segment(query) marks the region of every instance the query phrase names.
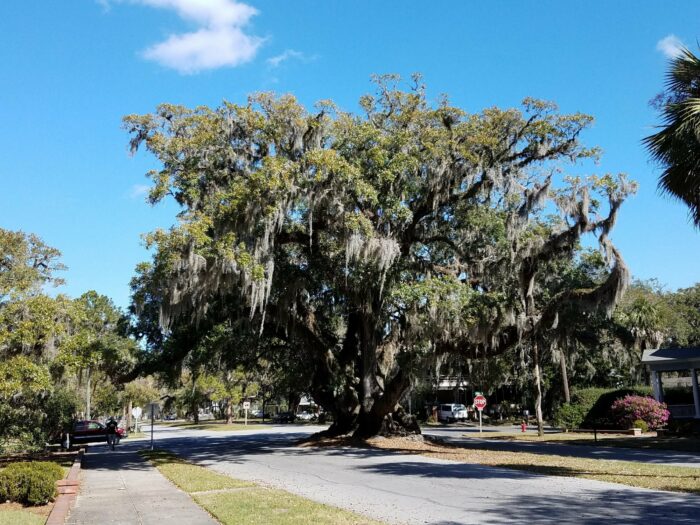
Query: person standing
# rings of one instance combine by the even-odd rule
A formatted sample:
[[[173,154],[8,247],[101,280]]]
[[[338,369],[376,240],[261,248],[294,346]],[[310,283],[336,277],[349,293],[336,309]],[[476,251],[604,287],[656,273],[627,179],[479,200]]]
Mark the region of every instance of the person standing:
[[[117,430],[118,424],[114,417],[110,417],[106,424],[107,434],[107,442],[108,446],[113,450],[115,449],[115,445],[117,441]]]

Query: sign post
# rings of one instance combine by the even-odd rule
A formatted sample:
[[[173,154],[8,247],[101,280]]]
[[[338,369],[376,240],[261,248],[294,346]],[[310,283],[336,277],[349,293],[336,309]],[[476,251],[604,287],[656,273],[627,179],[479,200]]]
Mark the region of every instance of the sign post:
[[[149,411],[150,409],[151,423],[151,437],[150,450],[154,450],[154,424],[155,412],[158,407],[159,409],[159,404],[155,402],[151,402],[148,406]]]
[[[485,397],[480,393],[476,393],[474,400],[474,405],[477,409],[479,414],[479,429],[480,435],[482,432],[482,412],[486,405],[487,401]]]
[[[244,414],[244,423],[247,427],[248,410],[250,409],[250,401],[245,401],[243,402]]]

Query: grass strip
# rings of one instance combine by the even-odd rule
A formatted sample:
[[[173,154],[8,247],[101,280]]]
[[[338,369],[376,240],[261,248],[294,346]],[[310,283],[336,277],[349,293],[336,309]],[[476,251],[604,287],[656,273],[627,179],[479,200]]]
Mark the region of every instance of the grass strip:
[[[377,525],[381,523],[351,512],[326,505],[280,490],[263,487],[254,483],[235,479],[203,467],[194,465],[167,451],[140,451],[142,456],[150,460],[165,477],[192,496],[195,501],[224,525],[305,525],[309,523],[335,525]]]
[[[237,488],[254,486],[252,483],[241,481],[199,466],[186,462],[177,456],[163,450],[139,451],[142,456],[151,461],[158,470],[172,482],[184,491],[188,493]]]
[[[650,489],[700,494],[700,468],[689,468],[637,462],[581,458],[520,452],[489,450],[483,443],[472,446],[456,446],[399,438],[374,438],[367,442],[372,447],[409,454],[419,454],[435,458],[520,470],[546,475],[577,477]]]
[[[0,525],[43,525],[46,521],[47,517],[25,510],[7,510],[0,508]]]

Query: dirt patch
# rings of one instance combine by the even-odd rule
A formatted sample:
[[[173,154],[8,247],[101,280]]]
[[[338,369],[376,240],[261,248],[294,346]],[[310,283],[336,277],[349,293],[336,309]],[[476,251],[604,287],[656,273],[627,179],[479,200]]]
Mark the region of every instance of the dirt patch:
[[[7,511],[21,511],[30,512],[37,515],[47,517],[50,513],[53,506],[53,502],[46,505],[38,506],[24,506],[18,503],[10,502],[0,504],[0,512]]]
[[[364,440],[348,436],[343,436],[329,437],[315,434],[296,443],[296,446],[303,448],[330,448],[343,447],[366,448],[371,446]]]
[[[0,469],[11,463],[31,461],[53,461],[63,465],[70,465],[78,454],[80,450],[72,450],[74,451],[27,454],[18,454],[0,457]]]

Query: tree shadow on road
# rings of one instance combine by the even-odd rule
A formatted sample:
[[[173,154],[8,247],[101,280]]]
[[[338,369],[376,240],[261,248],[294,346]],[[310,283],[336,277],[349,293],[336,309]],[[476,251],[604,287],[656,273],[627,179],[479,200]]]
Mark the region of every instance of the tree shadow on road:
[[[603,523],[664,525],[669,524],[697,524],[700,505],[700,498],[682,494],[630,489],[625,488],[620,490],[582,490],[575,496],[552,493],[514,495],[498,501],[487,500],[485,506],[480,509],[482,518],[484,514],[492,517],[480,520],[483,524],[509,523],[548,524],[559,524],[568,523],[597,525]],[[558,490],[554,485],[551,492]]]

